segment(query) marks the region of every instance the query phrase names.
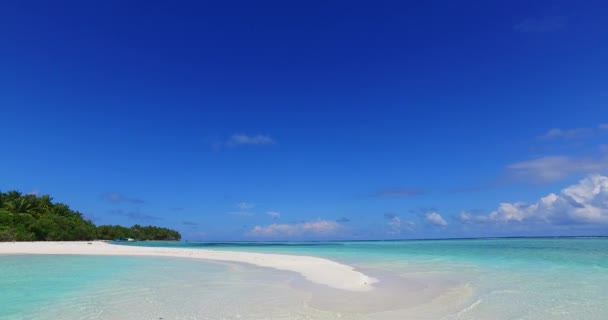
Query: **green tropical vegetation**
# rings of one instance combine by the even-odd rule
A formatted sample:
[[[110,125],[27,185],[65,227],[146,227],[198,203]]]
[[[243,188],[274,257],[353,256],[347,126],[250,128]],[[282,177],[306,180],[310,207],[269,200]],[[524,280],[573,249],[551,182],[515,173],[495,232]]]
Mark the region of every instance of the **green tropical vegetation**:
[[[181,235],[177,231],[165,228],[153,226],[141,226],[137,224],[129,228],[117,225],[103,225],[97,227],[97,239],[110,240],[120,238],[131,238],[139,240],[181,240]]]
[[[130,228],[114,225],[95,226],[92,221],[84,219],[81,213],[70,209],[68,205],[61,203],[54,203],[49,195],[38,196],[29,194],[25,195],[17,191],[0,192],[0,241],[65,241],[88,240],[110,240],[118,238],[131,238],[139,240],[180,240],[181,236],[179,232],[170,229],[152,226],[145,226],[135,225]]]

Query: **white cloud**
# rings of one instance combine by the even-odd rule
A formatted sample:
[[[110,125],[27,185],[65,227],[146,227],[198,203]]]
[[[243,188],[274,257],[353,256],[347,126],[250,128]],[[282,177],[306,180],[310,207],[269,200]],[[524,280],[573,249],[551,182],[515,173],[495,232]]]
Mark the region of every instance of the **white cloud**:
[[[256,205],[254,203],[242,202],[241,202],[236,205],[239,210],[249,210],[255,208]]]
[[[538,139],[543,140],[573,139],[578,138],[588,138],[596,136],[602,134],[602,130],[608,130],[608,123],[604,123],[597,125],[597,127],[584,127],[568,129],[554,128],[541,135],[537,136]]]
[[[236,206],[238,209],[238,211],[234,211],[228,212],[229,215],[238,216],[242,216],[246,217],[247,216],[252,216],[256,214],[250,210],[256,207],[255,203],[241,202],[236,204]]]
[[[334,233],[341,228],[341,225],[334,221],[324,220],[315,220],[306,222],[290,224],[279,224],[275,223],[267,226],[256,226],[245,235],[256,237],[279,237],[284,236],[288,237],[292,236],[315,235],[325,235]]]
[[[514,178],[521,180],[526,180],[534,182],[551,182],[559,180],[574,174],[597,172],[602,172],[608,169],[608,157],[604,156],[595,158],[581,158],[565,156],[549,156],[536,159],[519,162],[506,166]]]
[[[281,213],[276,211],[268,211],[265,213],[273,219],[279,219],[281,217]]]
[[[477,218],[480,217],[486,217],[482,215],[474,215],[468,212],[464,211],[460,213],[458,217],[462,222],[468,222],[477,221]]]
[[[448,224],[446,220],[444,220],[440,214],[436,212],[430,212],[425,215],[426,220],[432,224],[438,226],[447,226]]]
[[[399,217],[395,216],[393,217],[387,221],[388,233],[391,234],[396,234],[401,232],[401,220]]]
[[[487,215],[474,215],[462,213],[459,218],[464,222],[520,222],[531,221],[555,224],[573,223],[584,224],[608,224],[608,177],[596,174],[587,177],[575,184],[564,189],[558,194],[551,193],[533,204],[528,204],[523,202],[507,203],[501,203],[496,210]]]
[[[564,129],[555,128],[550,130],[544,134],[538,137],[539,139],[546,140],[561,138],[567,139],[587,137],[594,134],[594,130],[590,128],[586,128]]]
[[[234,134],[230,138],[226,143],[228,146],[233,147],[245,145],[269,145],[275,143],[274,139],[268,135],[256,134],[258,135]]]
[[[384,216],[386,223],[387,230],[385,231],[389,234],[398,234],[405,230],[409,230],[409,231],[413,230],[414,224],[413,222],[407,220],[403,220],[394,213],[385,213]]]

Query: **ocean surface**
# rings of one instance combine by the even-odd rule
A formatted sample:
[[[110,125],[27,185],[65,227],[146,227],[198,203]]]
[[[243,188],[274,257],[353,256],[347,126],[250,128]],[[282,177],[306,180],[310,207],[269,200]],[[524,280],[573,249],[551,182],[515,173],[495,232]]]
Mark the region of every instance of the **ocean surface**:
[[[278,253],[318,256],[344,263],[380,280],[375,290],[361,293],[347,292],[309,283],[295,273],[235,263],[223,263],[177,258],[76,256],[0,256],[0,319],[375,319],[608,319],[608,238],[516,238],[510,239],[491,239],[347,242],[255,243],[139,242],[131,245]]]

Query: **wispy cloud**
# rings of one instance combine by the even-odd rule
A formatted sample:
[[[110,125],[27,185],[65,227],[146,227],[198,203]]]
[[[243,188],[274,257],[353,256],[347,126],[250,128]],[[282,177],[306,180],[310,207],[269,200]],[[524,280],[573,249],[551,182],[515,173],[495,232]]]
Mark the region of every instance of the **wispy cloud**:
[[[581,174],[602,173],[608,169],[608,155],[605,151],[604,146],[595,144],[594,148],[595,154],[591,153],[587,156],[577,156],[564,154],[558,155],[548,155],[529,160],[519,161],[506,166],[507,172],[507,179],[503,182],[510,181],[522,181],[536,183],[545,183],[557,181],[562,179]],[[573,147],[590,146],[590,143],[597,143],[597,138],[605,136],[608,132],[608,123],[602,123],[596,126],[582,127],[566,129],[558,128],[553,128],[541,135],[537,136],[538,140],[546,142],[554,141],[557,146],[569,148]],[[570,143],[563,143],[568,140]]]
[[[511,177],[517,180],[529,181],[536,183],[554,182],[575,174],[583,174],[597,172],[602,172],[608,170],[608,157],[604,156],[584,158],[580,158],[568,156],[547,156],[540,158],[514,163],[507,166],[508,172]]]
[[[182,221],[182,224],[186,226],[198,226],[199,224],[197,222],[189,221]]]
[[[412,188],[393,188],[395,189],[390,189],[379,192],[373,195],[374,197],[381,198],[406,198],[419,196],[425,194],[425,191],[420,189]]]
[[[103,198],[107,201],[115,203],[122,203],[139,204],[143,204],[144,200],[138,198],[130,197],[124,195],[120,193],[114,192],[111,193],[103,194]]]
[[[236,204],[237,211],[232,211],[228,212],[229,215],[238,216],[252,216],[256,214],[251,210],[255,208],[257,206],[253,203],[245,202],[241,202]]]
[[[306,236],[330,235],[342,228],[340,224],[334,221],[324,220],[318,219],[320,220],[315,220],[306,222],[289,224],[278,224],[276,223],[265,226],[256,226],[246,234],[247,236],[268,238],[283,237]]]
[[[399,234],[404,230],[412,231],[415,224],[411,221],[406,220],[402,220],[397,214],[391,213],[385,213],[384,218],[386,221],[386,232],[391,235]]]
[[[227,146],[232,147],[250,145],[254,146],[269,145],[275,144],[275,140],[271,136],[267,135],[259,134],[254,135],[240,134],[233,134],[230,138],[226,143]]]
[[[239,210],[249,210],[255,208],[256,204],[252,203],[245,202],[241,202],[236,205]]]
[[[538,135],[538,139],[543,140],[549,140],[562,138],[563,139],[568,139],[589,137],[594,134],[594,130],[591,128],[584,128],[564,129],[554,128],[539,136]]]
[[[531,204],[523,202],[507,203],[501,203],[497,209],[486,215],[476,215],[468,213],[461,213],[460,220],[467,223],[473,222],[480,223],[522,223],[527,222],[557,224],[608,224],[608,177],[597,174],[588,176],[577,183],[561,190],[559,194],[552,193]]]
[[[425,217],[426,221],[427,221],[433,225],[438,226],[444,227],[448,225],[448,223],[439,213],[432,211],[434,212],[429,212],[425,214]]]
[[[478,209],[472,209],[468,210],[463,210],[456,218],[462,222],[466,222],[477,221],[479,216],[480,217],[484,217],[485,216],[483,211]]]
[[[608,130],[608,123],[603,123],[593,127],[584,127],[564,129],[565,128],[553,128],[542,134],[536,137],[537,139],[546,141],[555,140],[563,140],[578,139],[594,137],[606,133],[605,131]]]
[[[266,214],[273,219],[279,219],[281,217],[281,213],[276,211],[267,211]]]
[[[561,16],[545,16],[547,17],[533,18],[528,18],[514,25],[513,29],[519,32],[530,33],[542,33],[556,31],[561,29],[565,27],[567,22],[565,17]]]
[[[391,234],[396,234],[401,232],[401,220],[399,217],[395,216],[387,221],[388,233]]]
[[[339,223],[349,223],[351,220],[349,218],[345,217],[341,217],[335,220],[335,221]]]

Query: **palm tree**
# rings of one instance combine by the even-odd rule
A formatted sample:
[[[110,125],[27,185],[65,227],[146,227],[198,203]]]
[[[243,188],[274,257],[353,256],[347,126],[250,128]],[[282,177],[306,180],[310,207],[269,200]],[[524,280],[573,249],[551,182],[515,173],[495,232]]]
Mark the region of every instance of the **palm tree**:
[[[23,197],[24,198],[20,198],[12,200],[11,200],[5,203],[5,208],[9,210],[10,212],[18,214],[23,213],[29,213],[33,212],[36,207],[35,203],[31,202],[27,198]]]
[[[46,210],[44,211],[50,210],[53,205],[52,202],[52,198],[48,195],[44,195],[39,198],[37,198],[38,206],[41,209]]]

